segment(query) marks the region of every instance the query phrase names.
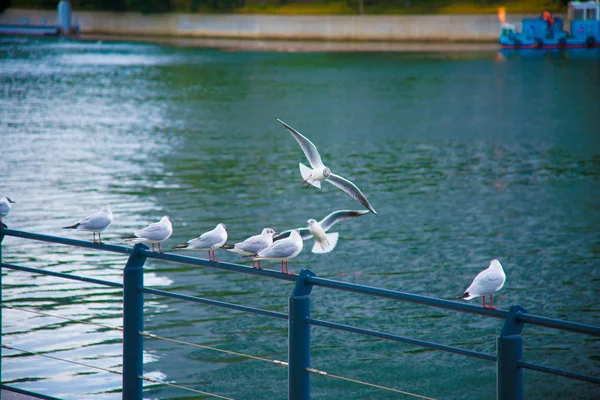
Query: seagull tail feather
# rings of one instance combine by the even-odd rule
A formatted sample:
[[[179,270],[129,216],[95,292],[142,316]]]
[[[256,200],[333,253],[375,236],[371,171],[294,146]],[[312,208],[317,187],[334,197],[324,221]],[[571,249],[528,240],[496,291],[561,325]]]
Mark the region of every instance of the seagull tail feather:
[[[62,229],[77,229],[77,228],[80,224],[78,223],[76,223],[70,226],[63,227]]]

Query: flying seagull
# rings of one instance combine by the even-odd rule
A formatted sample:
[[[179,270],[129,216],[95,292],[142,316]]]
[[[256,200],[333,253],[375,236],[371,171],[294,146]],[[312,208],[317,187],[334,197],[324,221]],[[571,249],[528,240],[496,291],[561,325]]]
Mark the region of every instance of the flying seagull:
[[[223,248],[237,253],[244,256],[254,255],[273,244],[273,237],[277,232],[271,228],[264,228],[261,233],[262,234],[252,236],[241,242],[239,242],[234,245],[224,245]],[[260,260],[258,260],[258,269],[262,269],[260,265]],[[252,259],[253,267],[255,269],[254,261]]]
[[[341,176],[331,173],[330,169],[324,166],[316,146],[307,138],[291,127],[279,119],[277,119],[291,134],[299,144],[310,164],[312,169],[299,162],[300,171],[303,179],[303,183],[321,188],[321,181],[326,181],[344,191],[365,207],[375,214],[377,214],[365,196],[355,184]]]
[[[93,234],[93,242],[102,244],[101,236],[100,232],[108,228],[113,221],[113,215],[110,206],[104,206],[101,211],[93,214],[85,218],[78,221],[72,225],[64,227],[62,229],[76,229],[86,231],[91,231]],[[98,242],[96,242],[96,233],[98,233]]]
[[[459,299],[469,300],[481,296],[482,298],[483,307],[494,309],[492,299],[492,295],[500,290],[504,285],[506,278],[503,268],[498,260],[494,259],[490,263],[489,267],[478,274],[464,293]],[[486,306],[485,299],[486,294],[490,296],[490,307]]]
[[[217,262],[215,255],[214,250],[222,247],[227,240],[227,232],[225,224],[220,223],[212,230],[201,234],[198,238],[192,239],[185,243],[176,246],[172,249],[199,250],[203,250],[208,252],[209,261]],[[210,255],[212,250],[212,256]]]
[[[158,243],[158,251],[161,252],[160,243],[168,239],[172,235],[173,231],[171,222],[169,216],[163,216],[159,222],[150,224],[145,228],[134,232],[134,236],[124,237],[126,242],[152,244],[152,251],[154,251],[154,244]]]
[[[325,253],[333,250],[337,242],[339,234],[335,233],[327,234],[326,232],[334,225],[342,220],[355,218],[370,212],[367,210],[339,210],[331,213],[318,222],[312,218],[307,221],[309,227],[303,228],[296,228],[304,241],[313,237],[315,238],[315,243],[312,249],[312,253]],[[287,230],[274,237],[275,242],[291,235],[290,234],[291,230]]]

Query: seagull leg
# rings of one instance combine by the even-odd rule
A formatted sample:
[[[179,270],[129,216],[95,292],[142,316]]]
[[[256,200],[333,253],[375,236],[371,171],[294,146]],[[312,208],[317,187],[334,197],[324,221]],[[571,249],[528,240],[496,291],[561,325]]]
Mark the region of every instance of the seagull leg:
[[[218,260],[217,260],[215,255],[215,251],[213,248],[212,253],[213,262],[218,262]]]
[[[101,238],[101,234],[102,233],[98,232],[98,242],[99,244],[103,244]]]
[[[311,183],[307,181],[312,177],[312,174],[308,176],[302,183],[303,186],[306,187],[310,187],[311,185]]]
[[[496,309],[497,308],[493,306],[493,303],[492,296],[490,293],[490,307],[488,308],[492,309]]]
[[[285,261],[281,260],[281,272],[284,273],[285,273],[284,270],[284,262]]]
[[[152,252],[156,251],[155,250],[154,247],[154,243],[152,243]]]
[[[158,242],[158,250],[161,254],[162,252],[160,242]]]
[[[96,243],[95,232],[93,232],[93,243]]]
[[[486,305],[485,300],[485,296],[482,296],[482,300],[483,308],[487,308]]]
[[[260,264],[260,260],[257,261],[258,267],[259,268],[257,269],[262,270],[262,268]]]

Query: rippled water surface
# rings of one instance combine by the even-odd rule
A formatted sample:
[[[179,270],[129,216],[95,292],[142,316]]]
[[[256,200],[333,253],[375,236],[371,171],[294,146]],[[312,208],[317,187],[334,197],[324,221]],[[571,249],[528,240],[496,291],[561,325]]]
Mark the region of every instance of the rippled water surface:
[[[502,309],[518,303],[534,314],[600,325],[600,127],[600,61],[580,53],[549,53],[536,57],[512,55],[499,64],[494,53],[371,54],[321,53],[287,54],[190,49],[146,44],[76,42],[52,39],[0,39],[0,196],[7,195],[17,202],[5,222],[10,228],[89,240],[90,234],[59,229],[110,203],[116,219],[104,236],[107,243],[122,244],[121,237],[169,214],[175,231],[165,247],[183,242],[223,222],[233,243],[270,226],[282,230],[304,225],[308,218],[320,219],[335,209],[362,209],[350,197],[327,183],[322,190],[302,188],[297,162],[306,162],[298,145],[275,119],[279,117],[312,139],[329,167],[357,183],[379,213],[336,225],[341,238],[333,253],[311,254],[312,240],[289,266],[294,272],[309,267],[317,276],[443,298],[458,296],[493,257],[501,260],[508,278],[496,301]],[[121,325],[121,290],[9,270],[2,270],[2,340],[5,345],[113,370],[121,369],[120,331],[55,318],[59,315],[113,327]],[[313,327],[312,366],[331,373],[441,399],[490,399],[495,397],[494,363]],[[313,317],[494,354],[501,321],[320,288],[313,289]],[[286,399],[287,370],[280,366],[175,343],[145,339],[145,375],[237,399]],[[146,330],[160,335],[272,359],[287,360],[287,322],[207,306],[146,296]],[[145,272],[146,286],[287,313],[291,283],[149,260]],[[3,349],[2,380],[15,386],[67,399],[120,399],[120,375]],[[125,256],[7,237],[3,245],[3,262],[121,282]],[[526,326],[525,360],[598,376],[600,372],[600,343],[591,337]],[[595,386],[526,370],[526,399],[599,398]],[[311,390],[315,399],[392,399],[408,397],[314,375]],[[180,389],[149,386],[146,398],[201,398]],[[235,254],[220,251],[219,259],[240,263]],[[53,316],[25,313],[5,306],[33,309]]]

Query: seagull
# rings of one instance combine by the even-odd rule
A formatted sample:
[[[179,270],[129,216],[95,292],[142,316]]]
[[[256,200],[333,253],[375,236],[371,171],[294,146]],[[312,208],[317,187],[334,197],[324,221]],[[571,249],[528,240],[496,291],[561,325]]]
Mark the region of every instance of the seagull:
[[[101,211],[93,214],[85,218],[78,221],[74,224],[69,226],[63,227],[63,229],[77,229],[87,231],[91,231],[93,234],[93,242],[102,244],[100,232],[108,228],[113,221],[113,215],[110,206],[104,206]],[[98,234],[98,242],[96,242],[96,231]]]
[[[158,242],[158,251],[161,252],[160,243],[168,239],[172,235],[173,231],[171,222],[169,216],[163,216],[159,222],[153,223],[142,229],[134,232],[134,236],[124,237],[125,241],[136,243],[152,243],[152,250],[154,253],[154,244]]]
[[[331,213],[318,222],[312,218],[307,221],[308,228],[296,228],[304,241],[313,237],[315,238],[315,243],[312,249],[312,253],[325,253],[333,250],[338,240],[338,233],[325,234],[329,229],[338,222],[347,219],[355,218],[370,212],[367,210],[339,210]],[[281,233],[274,238],[275,242],[289,236],[291,230],[288,230]]]
[[[215,229],[204,233],[197,238],[190,240],[186,243],[175,246],[173,249],[200,250],[208,251],[209,261],[218,262],[215,257],[214,250],[223,246],[227,240],[227,233],[226,226],[220,222]],[[212,258],[211,255],[211,249],[212,251]]]
[[[464,293],[459,299],[469,300],[482,295],[483,308],[496,309],[493,306],[492,295],[500,290],[504,285],[506,278],[503,268],[498,260],[494,259],[490,263],[489,267],[478,274]],[[485,299],[486,294],[490,296],[490,307],[486,306]]]
[[[0,225],[2,222],[2,218],[7,216],[12,208],[11,203],[15,203],[14,201],[7,197],[3,197],[0,201]]]
[[[264,228],[261,233],[262,234],[252,236],[241,242],[239,242],[232,246],[230,244],[222,247],[226,249],[237,253],[244,256],[254,255],[273,244],[273,236],[278,233],[271,228]],[[260,265],[260,260],[258,260],[258,269],[262,269]],[[252,260],[253,268],[255,268],[254,264],[254,260]]]
[[[307,138],[279,119],[277,119],[292,135],[299,144],[313,169],[309,168],[303,164],[299,162],[300,171],[303,179],[303,184],[311,185],[320,188],[321,186],[321,181],[326,181],[344,191],[376,215],[377,213],[357,186],[350,181],[338,175],[331,173],[331,170],[323,165],[321,158],[315,145]]]
[[[290,275],[288,267],[288,260],[297,256],[303,250],[303,241],[298,230],[292,230],[289,237],[275,242],[270,246],[260,251],[256,254],[246,257],[252,257],[254,261],[263,259],[270,260],[281,260],[281,272]],[[284,260],[285,262],[285,273],[284,270]]]

